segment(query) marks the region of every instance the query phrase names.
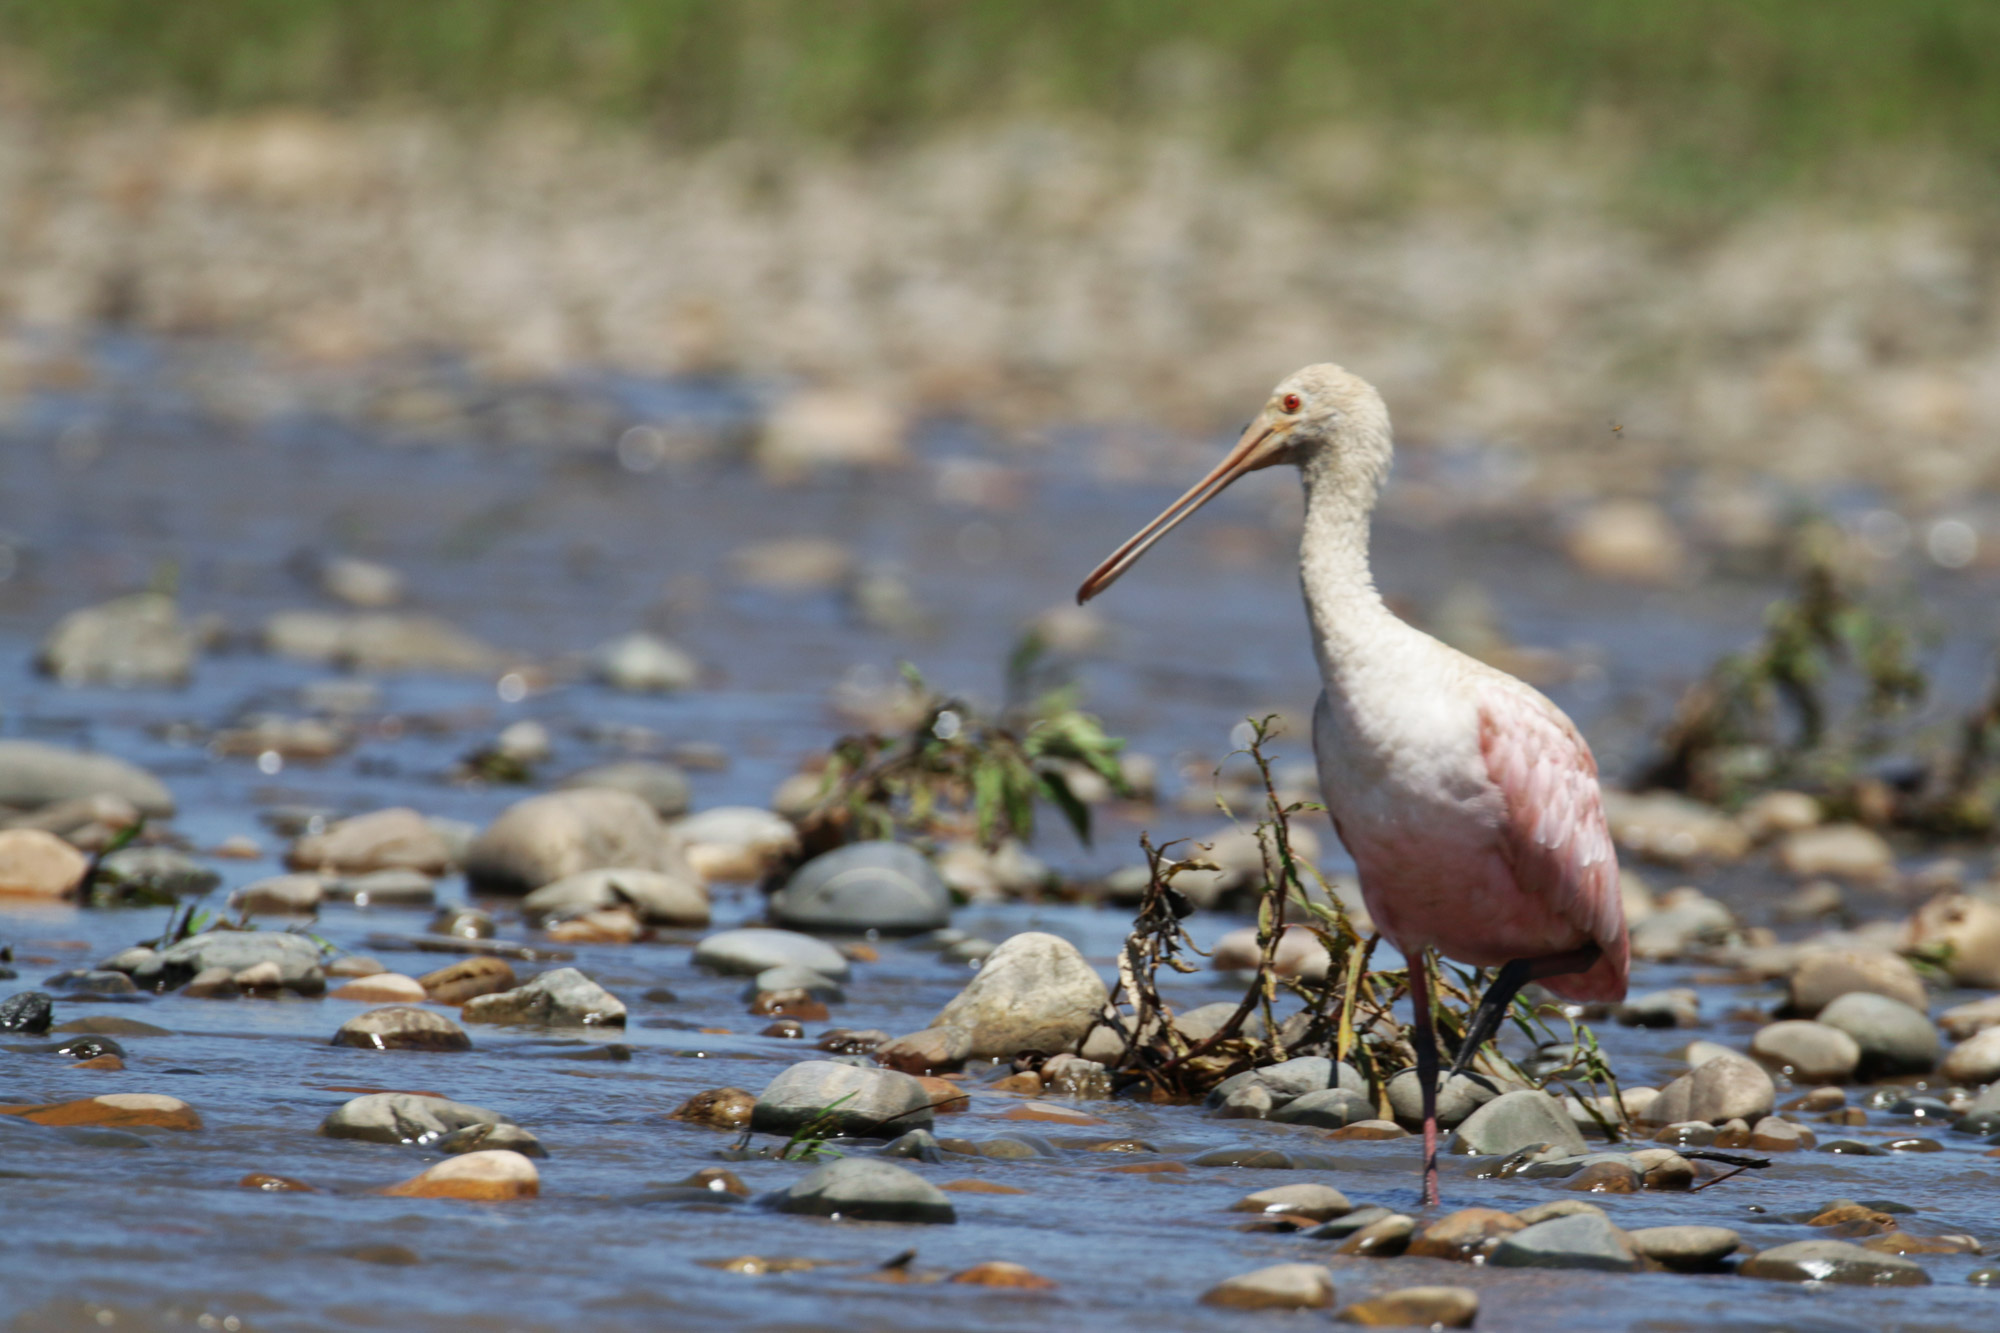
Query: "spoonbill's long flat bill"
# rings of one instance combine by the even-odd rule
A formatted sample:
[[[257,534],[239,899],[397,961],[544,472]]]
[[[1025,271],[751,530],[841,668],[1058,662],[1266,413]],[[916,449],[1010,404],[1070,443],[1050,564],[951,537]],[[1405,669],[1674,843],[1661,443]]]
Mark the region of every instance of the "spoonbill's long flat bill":
[[[1423,1115],[1425,1204],[1437,1204],[1437,1053],[1425,959],[1427,949],[1468,965],[1500,968],[1471,1023],[1453,1072],[1460,1072],[1497,1029],[1518,990],[1532,979],[1565,999],[1620,1000],[1626,991],[1629,954],[1615,852],[1603,815],[1596,766],[1587,744],[1566,715],[1536,689],[1409,626],[1385,606],[1374,585],[1369,562],[1370,517],[1393,456],[1388,412],[1373,386],[1336,365],[1319,363],[1286,377],[1219,466],[1094,570],[1077,591],[1080,603],[1102,593],[1167,533],[1239,477],[1283,462],[1298,467],[1307,498],[1299,568],[1313,645],[1324,683],[1314,714],[1313,737],[1323,795],[1338,835],[1357,865],[1363,897],[1379,930],[1408,960]]]

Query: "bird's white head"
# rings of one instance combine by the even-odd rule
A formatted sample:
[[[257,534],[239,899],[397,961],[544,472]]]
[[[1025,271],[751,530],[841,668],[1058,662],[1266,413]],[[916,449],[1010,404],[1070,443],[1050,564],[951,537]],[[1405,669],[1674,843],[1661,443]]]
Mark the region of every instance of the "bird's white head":
[[[1114,583],[1156,542],[1242,475],[1283,463],[1298,465],[1310,488],[1334,490],[1360,514],[1370,509],[1391,460],[1391,435],[1387,408],[1372,385],[1335,364],[1323,363],[1305,367],[1284,378],[1223,460],[1195,486],[1098,566],[1077,590],[1078,602],[1087,602]]]

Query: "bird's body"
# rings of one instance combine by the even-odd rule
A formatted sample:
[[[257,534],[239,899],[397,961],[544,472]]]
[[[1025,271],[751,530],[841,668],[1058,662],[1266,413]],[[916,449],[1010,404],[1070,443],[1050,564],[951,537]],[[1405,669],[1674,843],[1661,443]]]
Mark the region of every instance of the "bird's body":
[[[1585,1001],[1623,998],[1629,955],[1616,862],[1601,806],[1595,763],[1583,738],[1555,705],[1529,686],[1432,638],[1393,615],[1374,588],[1368,556],[1370,515],[1392,456],[1387,412],[1372,386],[1336,366],[1321,364],[1288,376],[1221,466],[1093,572],[1078,594],[1084,600],[1108,586],[1160,537],[1238,476],[1281,462],[1299,467],[1308,501],[1300,554],[1301,583],[1324,687],[1314,714],[1314,744],[1323,794],[1337,833],[1356,863],[1364,899],[1379,930],[1409,959],[1418,1060],[1425,1093],[1426,1201],[1435,1202],[1435,1064],[1425,950],[1471,965],[1503,969],[1474,1021],[1460,1064],[1491,1034],[1519,986],[1538,979],[1560,995]]]

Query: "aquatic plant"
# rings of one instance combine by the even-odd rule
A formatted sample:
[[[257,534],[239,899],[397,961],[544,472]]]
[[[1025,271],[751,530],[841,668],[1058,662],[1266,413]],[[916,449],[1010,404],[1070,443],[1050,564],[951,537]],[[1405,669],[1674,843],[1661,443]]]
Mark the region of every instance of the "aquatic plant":
[[[975,837],[990,850],[1009,838],[1025,842],[1033,836],[1039,804],[1054,805],[1081,841],[1091,839],[1090,810],[1071,787],[1072,765],[1081,766],[1121,794],[1130,794],[1118,758],[1124,742],[1108,735],[1096,718],[1079,710],[1075,687],[1064,686],[1032,692],[990,715],[963,699],[933,691],[914,666],[904,663],[901,672],[915,700],[913,724],[899,734],[863,733],[844,736],[833,745],[821,770],[821,797],[799,821],[808,851],[861,839]],[[1016,650],[1008,673],[1016,683],[1031,680],[1039,652],[1031,647]]]
[[[1214,868],[1194,855],[1176,861],[1141,835],[1151,876],[1118,961],[1118,981],[1110,998],[1118,1020],[1100,1019],[1124,1040],[1112,1067],[1115,1086],[1124,1091],[1142,1084],[1154,1098],[1176,1099],[1202,1095],[1233,1074],[1304,1056],[1324,1055],[1353,1066],[1371,1088],[1380,1113],[1388,1119],[1387,1086],[1392,1076],[1415,1062],[1408,1029],[1391,1011],[1410,991],[1407,968],[1371,968],[1379,936],[1361,931],[1316,868],[1296,853],[1291,821],[1297,815],[1323,809],[1317,803],[1283,800],[1267,752],[1273,718],[1251,718],[1252,736],[1245,750],[1262,786],[1263,810],[1254,830],[1263,856],[1263,881],[1257,893],[1258,961],[1236,1010],[1211,1036],[1194,1042],[1174,1027],[1172,1009],[1158,989],[1161,967],[1188,974],[1199,969],[1189,956],[1202,954],[1182,925],[1194,906],[1171,882],[1182,871]],[[1617,1082],[1591,1030],[1569,1009],[1540,1007],[1522,997],[1512,1010],[1515,1023],[1541,1051],[1561,1045],[1575,1056],[1548,1070],[1525,1070],[1494,1047],[1485,1059],[1521,1084],[1580,1095],[1609,1139],[1619,1137],[1618,1125],[1595,1108],[1596,1096],[1617,1093]],[[1431,991],[1435,1029],[1448,1050],[1461,1042],[1487,979],[1479,971],[1431,962]],[[1277,952],[1289,926],[1309,931],[1329,956],[1323,981],[1279,973]],[[1279,1023],[1273,1008],[1282,992],[1299,999],[1302,1007]],[[1584,1088],[1575,1090],[1564,1078],[1574,1075]]]
[[[1867,599],[1840,567],[1828,529],[1809,526],[1795,545],[1796,585],[1791,595],[1774,600],[1765,611],[1763,636],[1752,649],[1722,657],[1680,700],[1659,739],[1659,751],[1639,775],[1636,786],[1676,789],[1714,803],[1732,806],[1758,789],[1782,785],[1816,790],[1845,805],[1862,764],[1887,752],[1895,741],[1886,724],[1925,698],[1929,682],[1914,653],[1919,639],[1906,617]]]

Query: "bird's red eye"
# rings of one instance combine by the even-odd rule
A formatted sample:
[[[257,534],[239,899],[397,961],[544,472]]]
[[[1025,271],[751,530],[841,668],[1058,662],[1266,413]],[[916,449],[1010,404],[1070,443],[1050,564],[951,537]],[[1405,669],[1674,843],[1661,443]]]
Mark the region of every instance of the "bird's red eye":
[[[1296,413],[1301,409],[1302,401],[1299,395],[1295,393],[1289,393],[1284,395],[1281,401],[1282,409],[1287,413]]]

